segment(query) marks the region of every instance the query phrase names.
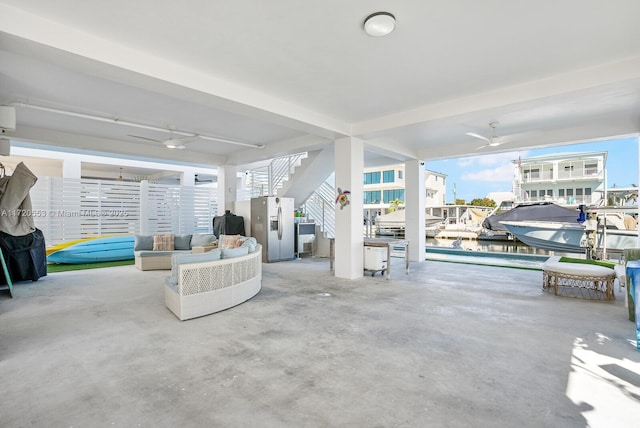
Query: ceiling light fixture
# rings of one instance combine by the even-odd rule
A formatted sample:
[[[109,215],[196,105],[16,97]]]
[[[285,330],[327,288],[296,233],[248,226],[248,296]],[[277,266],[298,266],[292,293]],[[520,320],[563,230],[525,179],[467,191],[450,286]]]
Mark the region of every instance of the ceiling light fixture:
[[[368,35],[376,37],[385,36],[389,34],[394,31],[396,22],[394,17],[391,13],[385,12],[377,12],[370,15],[365,19],[364,24],[364,30]]]
[[[92,115],[90,114],[80,113],[54,108],[19,102],[13,102],[10,106],[22,107],[80,118],[138,128],[186,136],[196,136],[203,139],[220,142],[228,144],[261,149],[266,145],[249,143],[212,136],[209,136],[193,132],[181,131],[121,120],[117,118],[112,118]],[[183,149],[187,146],[182,145],[178,145],[170,148]]]

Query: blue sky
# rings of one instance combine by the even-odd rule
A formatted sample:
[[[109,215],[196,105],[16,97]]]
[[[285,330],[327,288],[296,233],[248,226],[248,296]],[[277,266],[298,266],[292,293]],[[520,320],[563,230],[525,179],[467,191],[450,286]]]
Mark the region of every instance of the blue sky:
[[[425,167],[430,170],[447,174],[447,202],[453,202],[453,185],[456,184],[456,197],[470,202],[474,198],[484,198],[489,192],[510,191],[514,170],[513,160],[517,160],[520,155],[523,159],[529,157],[556,153],[573,152],[608,151],[606,167],[608,175],[608,187],[626,187],[638,183],[638,140],[634,137],[622,139],[593,142],[539,149],[525,150],[471,157],[433,161],[426,161]]]

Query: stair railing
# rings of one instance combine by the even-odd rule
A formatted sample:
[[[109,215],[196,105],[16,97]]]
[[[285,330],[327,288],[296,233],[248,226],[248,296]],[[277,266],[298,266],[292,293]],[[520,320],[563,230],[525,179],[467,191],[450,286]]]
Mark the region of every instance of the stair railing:
[[[332,185],[325,181],[305,202],[303,208],[309,220],[313,220],[320,226],[320,230],[324,232],[327,238],[335,238],[335,190]]]
[[[249,170],[247,173],[246,187],[250,197],[271,196],[275,196],[277,192],[292,175],[296,167],[300,165],[302,159],[308,157],[306,152],[285,157],[275,158],[267,165]]]

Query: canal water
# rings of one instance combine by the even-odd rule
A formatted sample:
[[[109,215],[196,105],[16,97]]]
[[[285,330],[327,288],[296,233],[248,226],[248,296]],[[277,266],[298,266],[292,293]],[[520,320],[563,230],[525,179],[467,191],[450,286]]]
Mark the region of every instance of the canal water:
[[[542,263],[552,256],[579,258],[585,258],[584,254],[552,252],[532,247],[518,241],[490,240],[478,240],[462,239],[459,243],[454,245],[455,239],[446,239],[426,238],[425,256],[427,260],[494,265],[498,266],[540,269]],[[404,257],[404,252],[397,248],[391,255],[397,257]]]
[[[519,242],[507,241],[462,240],[458,245],[454,246],[455,239],[443,239],[427,238],[425,256],[426,260],[440,261],[510,267],[533,269],[541,269],[541,265],[549,258],[549,252],[531,247]]]
[[[504,241],[482,240],[469,240],[465,239],[460,241],[460,248],[465,250],[498,253],[525,254],[550,256],[550,252],[548,251],[531,247],[518,241]],[[454,248],[454,244],[455,240],[451,239],[443,239],[427,238],[426,243],[427,247],[431,246],[438,247],[445,247]]]

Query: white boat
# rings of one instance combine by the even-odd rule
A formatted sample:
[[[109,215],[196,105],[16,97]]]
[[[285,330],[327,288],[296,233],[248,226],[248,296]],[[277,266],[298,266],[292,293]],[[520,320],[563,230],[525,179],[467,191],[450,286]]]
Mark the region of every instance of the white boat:
[[[486,217],[492,213],[494,209],[490,207],[484,207],[461,205],[448,205],[443,207],[428,207],[433,212],[446,213],[446,217],[442,223],[431,226],[426,229],[426,235],[428,238],[445,239],[455,239],[459,238],[476,240],[482,231],[482,223]]]
[[[400,209],[384,215],[379,215],[375,218],[376,232],[377,235],[404,235],[405,225],[405,209]],[[442,222],[443,218],[441,217],[425,214],[425,227],[427,228],[431,226]]]
[[[530,246],[551,251],[570,253],[585,253],[588,245],[585,226],[580,223],[541,221],[503,221],[502,223],[507,229],[512,234],[520,241]],[[634,248],[638,246],[638,230],[599,228],[596,234],[595,248],[605,248],[605,243],[607,251],[615,251],[619,252],[627,248]]]
[[[446,225],[445,227],[440,229],[435,233],[434,237],[437,239],[463,239],[476,240],[481,232],[482,228],[478,226],[475,227],[471,226]]]

